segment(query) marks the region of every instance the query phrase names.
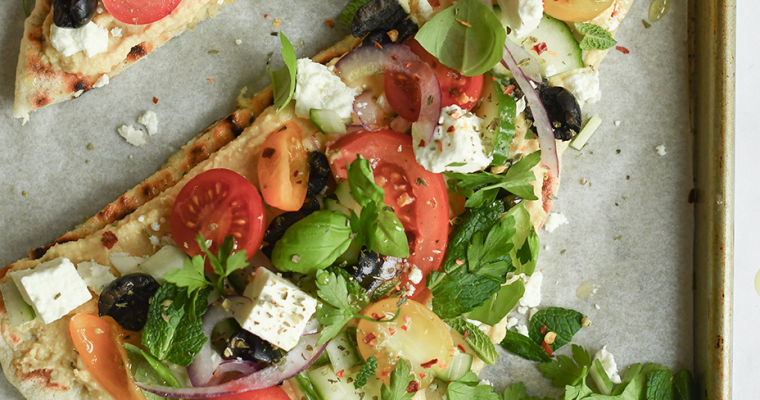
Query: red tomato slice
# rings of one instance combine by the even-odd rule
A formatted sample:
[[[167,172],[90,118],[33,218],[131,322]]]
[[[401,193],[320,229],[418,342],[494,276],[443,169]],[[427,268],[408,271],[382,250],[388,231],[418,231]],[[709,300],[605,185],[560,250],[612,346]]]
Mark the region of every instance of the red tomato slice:
[[[110,395],[117,399],[124,400],[133,400],[144,399],[140,389],[135,386],[128,368],[129,362],[123,346],[117,338],[117,333],[107,321],[89,314],[75,314],[70,321],[70,335],[77,351],[84,364],[95,379]]]
[[[483,75],[468,77],[456,71],[441,64],[434,56],[429,53],[413,38],[404,43],[418,56],[432,67],[438,80],[441,91],[441,106],[445,107],[454,104],[465,110],[470,110],[476,105],[481,95],[483,84]],[[397,74],[384,73],[384,86],[387,100],[392,107],[399,115],[408,120],[415,121],[419,114],[419,110],[414,110],[410,105],[419,104],[419,85],[413,83],[413,77],[409,76],[403,77]]]
[[[227,169],[211,169],[196,176],[185,185],[176,198],[171,217],[171,232],[178,246],[191,256],[198,255],[202,253],[195,239],[200,231],[207,240],[213,241],[209,251],[217,255],[218,248],[229,235],[234,236],[234,251],[246,250],[249,259],[257,252],[262,242],[265,228],[264,210],[261,198],[254,185],[237,173]],[[207,262],[206,268],[210,270],[210,266]]]
[[[266,389],[254,390],[237,394],[218,397],[214,398],[217,400],[292,400],[279,386],[274,386]]]
[[[298,211],[304,203],[308,188],[309,172],[307,152],[303,144],[302,130],[296,123],[288,123],[269,135],[262,145],[262,149],[259,155],[257,170],[262,195],[267,204],[284,211]]]
[[[328,147],[328,155],[333,173],[337,179],[344,180],[347,176],[346,165],[356,159],[358,153],[369,160],[373,168],[376,183],[384,188],[385,194],[385,203],[392,207],[405,228],[410,245],[410,256],[407,261],[421,270],[425,277],[430,271],[438,269],[442,262],[448,241],[449,207],[447,190],[443,176],[428,171],[418,164],[414,156],[411,137],[391,130],[382,130],[377,132],[360,131],[346,135]],[[425,283],[424,279],[416,285],[415,295],[420,292]],[[405,273],[401,279],[405,285],[408,281]]]
[[[182,0],[103,0],[103,4],[107,11],[117,20],[132,25],[142,25],[151,23],[162,19],[170,14],[180,4]]]

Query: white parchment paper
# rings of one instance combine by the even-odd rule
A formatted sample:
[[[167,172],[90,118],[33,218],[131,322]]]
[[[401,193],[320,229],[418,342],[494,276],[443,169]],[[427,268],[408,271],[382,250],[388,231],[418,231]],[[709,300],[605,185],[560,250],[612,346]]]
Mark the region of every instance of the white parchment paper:
[[[540,232],[542,247],[538,268],[544,271],[542,308],[555,305],[575,309],[590,317],[594,325],[581,331],[574,341],[594,352],[605,344],[622,368],[634,362],[657,362],[676,369],[692,367],[692,208],[687,200],[692,184],[692,139],[688,124],[686,4],[675,2],[667,16],[647,29],[641,21],[646,15],[648,1],[637,0],[617,34],[618,43],[631,51],[627,55],[613,49],[601,65],[602,101],[586,106],[584,114],[598,114],[605,122],[582,151],[568,150],[563,159],[562,184],[554,212],[562,212],[570,221],[552,233]],[[22,1],[6,1],[0,12],[0,136],[0,266],[27,256],[29,249],[47,244],[153,173],[180,146],[211,123],[235,110],[235,98],[244,85],[255,91],[269,84],[265,69],[269,53],[279,54],[280,42],[271,32],[284,31],[296,46],[299,57],[311,55],[349,33],[346,26],[326,27],[326,18],[337,19],[347,0],[303,1],[240,0],[224,8],[216,19],[205,22],[155,51],[106,86],[84,94],[81,98],[37,111],[25,126],[12,118],[15,71],[23,25]],[[524,381],[532,394],[558,394],[530,362],[505,354],[495,367],[487,368],[480,378],[487,379],[499,390],[514,381]],[[159,118],[159,133],[146,138],[147,145],[132,147],[115,130],[123,124],[138,126],[136,118],[149,109]],[[575,296],[577,287],[593,278],[599,290],[584,302]],[[0,399],[22,399],[11,385],[0,377]],[[660,156],[654,148],[664,144],[667,155]],[[276,17],[282,20],[278,28],[272,27]]]

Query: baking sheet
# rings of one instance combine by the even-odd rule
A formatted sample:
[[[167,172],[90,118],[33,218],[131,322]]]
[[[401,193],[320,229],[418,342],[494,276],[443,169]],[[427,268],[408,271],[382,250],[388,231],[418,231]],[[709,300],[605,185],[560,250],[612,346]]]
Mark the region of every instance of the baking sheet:
[[[598,114],[605,122],[581,153],[570,148],[563,159],[562,186],[554,208],[570,220],[551,234],[542,230],[539,269],[544,270],[542,307],[559,306],[580,310],[594,322],[578,334],[575,341],[593,352],[605,344],[621,367],[637,362],[658,362],[675,369],[692,367],[692,267],[693,207],[687,202],[692,185],[692,137],[689,132],[686,3],[675,2],[667,16],[647,29],[640,21],[647,16],[648,0],[637,0],[616,38],[631,54],[612,50],[600,68],[603,100],[585,107],[584,114]],[[81,98],[35,112],[25,126],[12,119],[13,85],[23,22],[22,2],[8,2],[0,11],[0,19],[6,22],[0,32],[0,227],[0,266],[26,256],[30,248],[47,244],[153,173],[176,149],[207,126],[235,109],[235,98],[244,85],[255,91],[269,83],[264,69],[270,52],[279,53],[279,39],[270,33],[283,30],[296,45],[298,56],[311,55],[348,33],[344,26],[326,27],[324,20],[337,17],[346,1],[279,2],[268,0],[238,0],[237,4],[223,8],[216,20],[207,21],[163,46],[103,88],[84,94]],[[531,363],[508,355],[481,375],[500,390],[510,382],[524,381],[533,394],[557,394]],[[160,133],[146,138],[149,144],[133,148],[115,132],[123,124],[132,124],[147,109],[157,112]],[[586,301],[576,298],[576,288],[592,279],[599,290]],[[3,378],[0,384],[0,399],[21,399]],[[655,147],[664,144],[667,155],[659,156]],[[273,27],[274,18],[282,19],[278,29]]]

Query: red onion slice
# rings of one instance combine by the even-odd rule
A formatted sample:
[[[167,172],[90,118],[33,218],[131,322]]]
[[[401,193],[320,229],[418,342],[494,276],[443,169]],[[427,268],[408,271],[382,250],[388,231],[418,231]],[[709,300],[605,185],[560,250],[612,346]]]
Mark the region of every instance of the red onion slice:
[[[373,94],[369,91],[365,91],[355,99],[353,109],[362,125],[366,130],[373,131],[377,131],[386,127],[387,127],[390,122],[391,118],[377,103],[373,98]]]
[[[246,392],[251,390],[268,388],[293,377],[307,368],[315,361],[324,350],[327,345],[315,346],[320,335],[304,335],[295,348],[290,351],[277,363],[261,370],[220,385],[207,387],[177,388],[139,383],[135,384],[147,391],[167,398],[198,399],[212,398]]]
[[[365,76],[386,71],[401,73],[412,76],[420,85],[421,103],[419,118],[414,124],[413,128],[420,136],[429,142],[432,138],[440,116],[441,108],[441,95],[438,80],[432,68],[424,62],[405,45],[397,44],[388,44],[380,48],[373,46],[362,46],[350,52],[339,61],[335,67],[342,78],[349,82],[354,82]]]
[[[538,60],[529,53],[521,46],[512,42],[508,37],[505,45],[520,68],[526,77],[532,81],[538,83],[543,81],[540,66]]]
[[[520,88],[525,95],[526,99],[534,118],[534,122],[537,129],[541,151],[541,160],[549,169],[551,176],[559,176],[559,163],[553,129],[547,112],[537,92],[527,77],[518,65],[511,51],[520,47],[508,40],[507,39],[505,46],[502,63],[505,67],[511,71]]]
[[[209,382],[208,386],[217,385],[221,383],[227,374],[236,373],[238,378],[244,376],[246,376],[261,370],[261,366],[254,362],[246,360],[229,360],[221,363],[217,368],[212,379]]]

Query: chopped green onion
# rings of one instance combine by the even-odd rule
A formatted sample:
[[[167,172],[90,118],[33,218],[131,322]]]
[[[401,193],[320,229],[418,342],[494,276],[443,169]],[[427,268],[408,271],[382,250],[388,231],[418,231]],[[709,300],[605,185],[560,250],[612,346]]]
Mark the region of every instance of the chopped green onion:
[[[590,138],[602,124],[602,120],[596,114],[588,120],[586,124],[581,130],[579,134],[571,141],[570,146],[576,150],[580,151]]]

